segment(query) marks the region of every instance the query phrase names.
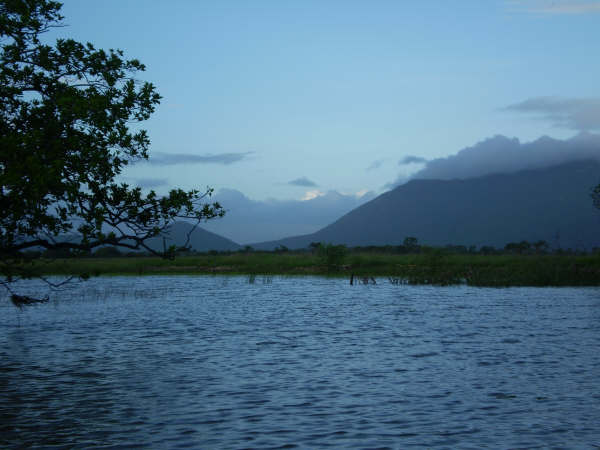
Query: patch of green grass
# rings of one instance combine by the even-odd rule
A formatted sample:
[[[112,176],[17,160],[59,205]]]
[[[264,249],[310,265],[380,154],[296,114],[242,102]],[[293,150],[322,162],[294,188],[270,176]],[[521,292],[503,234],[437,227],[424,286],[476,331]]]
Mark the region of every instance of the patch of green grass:
[[[314,254],[289,252],[279,253],[257,252],[185,256],[171,260],[149,257],[95,258],[61,259],[51,261],[39,260],[32,267],[37,274],[89,276],[110,275],[195,274],[298,275],[322,275],[348,277],[352,274],[357,276],[390,277],[412,284],[430,284],[443,285],[465,283],[476,286],[595,286],[600,285],[600,258],[596,255],[491,255],[447,254],[440,252],[433,252],[417,254],[361,253],[348,254],[341,265],[331,266],[323,263],[323,259]]]

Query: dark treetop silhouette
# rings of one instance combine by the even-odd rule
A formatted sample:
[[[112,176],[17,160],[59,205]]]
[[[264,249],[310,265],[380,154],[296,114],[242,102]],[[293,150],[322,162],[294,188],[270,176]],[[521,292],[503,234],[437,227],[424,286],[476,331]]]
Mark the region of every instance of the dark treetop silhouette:
[[[0,0],[0,283],[9,289],[11,281],[33,275],[28,269],[26,250],[38,248],[86,253],[102,245],[112,245],[169,256],[173,254],[174,248],[159,252],[146,245],[146,240],[162,234],[177,219],[190,219],[197,225],[202,220],[222,216],[225,212],[218,203],[209,203],[212,189],[185,191],[176,188],[161,198],[153,191],[145,194],[138,188],[114,180],[128,163],[148,158],[149,139],[145,130],[130,130],[130,124],[148,119],[161,99],[151,83],[137,81],[133,76],[146,68],[137,59],[125,60],[121,50],[106,51],[68,39],[59,39],[51,46],[42,41],[41,35],[52,27],[61,26],[60,3],[46,0]]]
[[[600,209],[600,184],[599,184],[592,190],[592,194],[593,201],[595,206]]]

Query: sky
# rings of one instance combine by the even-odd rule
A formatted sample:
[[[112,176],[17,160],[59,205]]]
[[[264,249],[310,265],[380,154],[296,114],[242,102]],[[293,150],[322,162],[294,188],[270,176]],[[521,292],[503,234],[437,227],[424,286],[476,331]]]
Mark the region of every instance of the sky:
[[[582,132],[600,132],[600,59],[597,52],[600,39],[600,1],[488,0],[327,1],[141,0],[64,0],[65,25],[54,34],[94,43],[98,48],[121,48],[127,57],[140,59],[148,68],[137,77],[155,84],[163,99],[154,116],[143,125],[152,140],[149,162],[128,167],[124,180],[163,193],[174,187],[237,191],[253,201],[306,201],[334,191],[343,197],[379,194],[425,170],[432,160],[443,160],[499,136],[526,144],[545,136],[565,141]]]

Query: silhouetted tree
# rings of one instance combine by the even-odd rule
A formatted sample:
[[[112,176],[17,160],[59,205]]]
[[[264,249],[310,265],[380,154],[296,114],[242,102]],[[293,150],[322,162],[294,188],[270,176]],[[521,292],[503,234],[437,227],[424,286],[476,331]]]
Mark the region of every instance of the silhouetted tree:
[[[593,187],[592,193],[591,195],[595,206],[600,209],[600,183],[599,185],[594,188]]]
[[[517,243],[513,242],[506,244],[505,248],[505,252],[506,251],[510,253],[524,254],[529,253],[529,252],[531,248],[531,244],[527,241],[522,241]]]
[[[314,253],[317,252],[322,243],[318,242],[312,242],[309,244],[309,248],[313,254]]]
[[[407,252],[411,253],[418,252],[419,248],[418,241],[416,237],[406,237],[403,242],[403,246],[405,247]]]
[[[485,255],[489,255],[497,253],[497,250],[492,246],[482,246],[479,251],[481,254]]]
[[[535,253],[540,254],[546,253],[548,251],[549,245],[546,240],[540,240],[533,243],[534,250],[535,248]]]
[[[524,254],[529,253],[531,248],[531,244],[527,241],[523,240],[524,241],[519,242],[519,252],[520,254]]]
[[[48,0],[0,0],[0,283],[10,290],[9,282],[33,275],[26,268],[24,250],[33,249],[59,250],[76,254],[107,245],[158,253],[146,245],[146,240],[162,234],[177,217],[192,220],[197,224],[202,220],[224,215],[219,203],[207,203],[212,189],[185,191],[176,188],[163,198],[152,191],[144,195],[140,189],[114,180],[129,162],[147,159],[150,142],[146,131],[130,125],[150,118],[161,98],[151,83],[136,81],[135,75],[146,68],[136,59],[124,59],[122,50],[99,50],[89,43],[83,44],[70,39],[58,39],[52,46],[42,42],[41,34],[61,24],[60,3]],[[170,257],[175,247],[159,254]]]

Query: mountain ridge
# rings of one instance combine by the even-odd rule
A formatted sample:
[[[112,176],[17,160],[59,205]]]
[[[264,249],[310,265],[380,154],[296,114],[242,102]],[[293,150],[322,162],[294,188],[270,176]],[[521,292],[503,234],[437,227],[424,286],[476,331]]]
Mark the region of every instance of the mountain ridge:
[[[358,207],[315,233],[253,244],[253,248],[267,250],[282,245],[292,249],[305,248],[312,242],[328,242],[353,246],[378,245],[400,245],[406,236],[414,236],[426,245],[483,245],[504,246],[507,242],[526,240],[544,240],[556,247],[589,248],[600,243],[600,213],[593,205],[589,195],[591,188],[600,182],[600,163],[596,160],[579,160],[540,169],[531,169],[510,173],[497,173],[473,178],[448,180],[414,179],[389,191]]]
[[[192,250],[201,252],[213,250],[218,251],[238,250],[242,248],[240,245],[233,241],[220,235],[207,230],[197,225],[191,233],[188,245]],[[186,242],[188,233],[192,230],[193,225],[186,222],[179,221],[172,224],[165,235],[165,240],[164,244],[168,247],[172,245],[183,246]],[[147,240],[147,245],[155,251],[163,251],[163,237],[159,236]]]

